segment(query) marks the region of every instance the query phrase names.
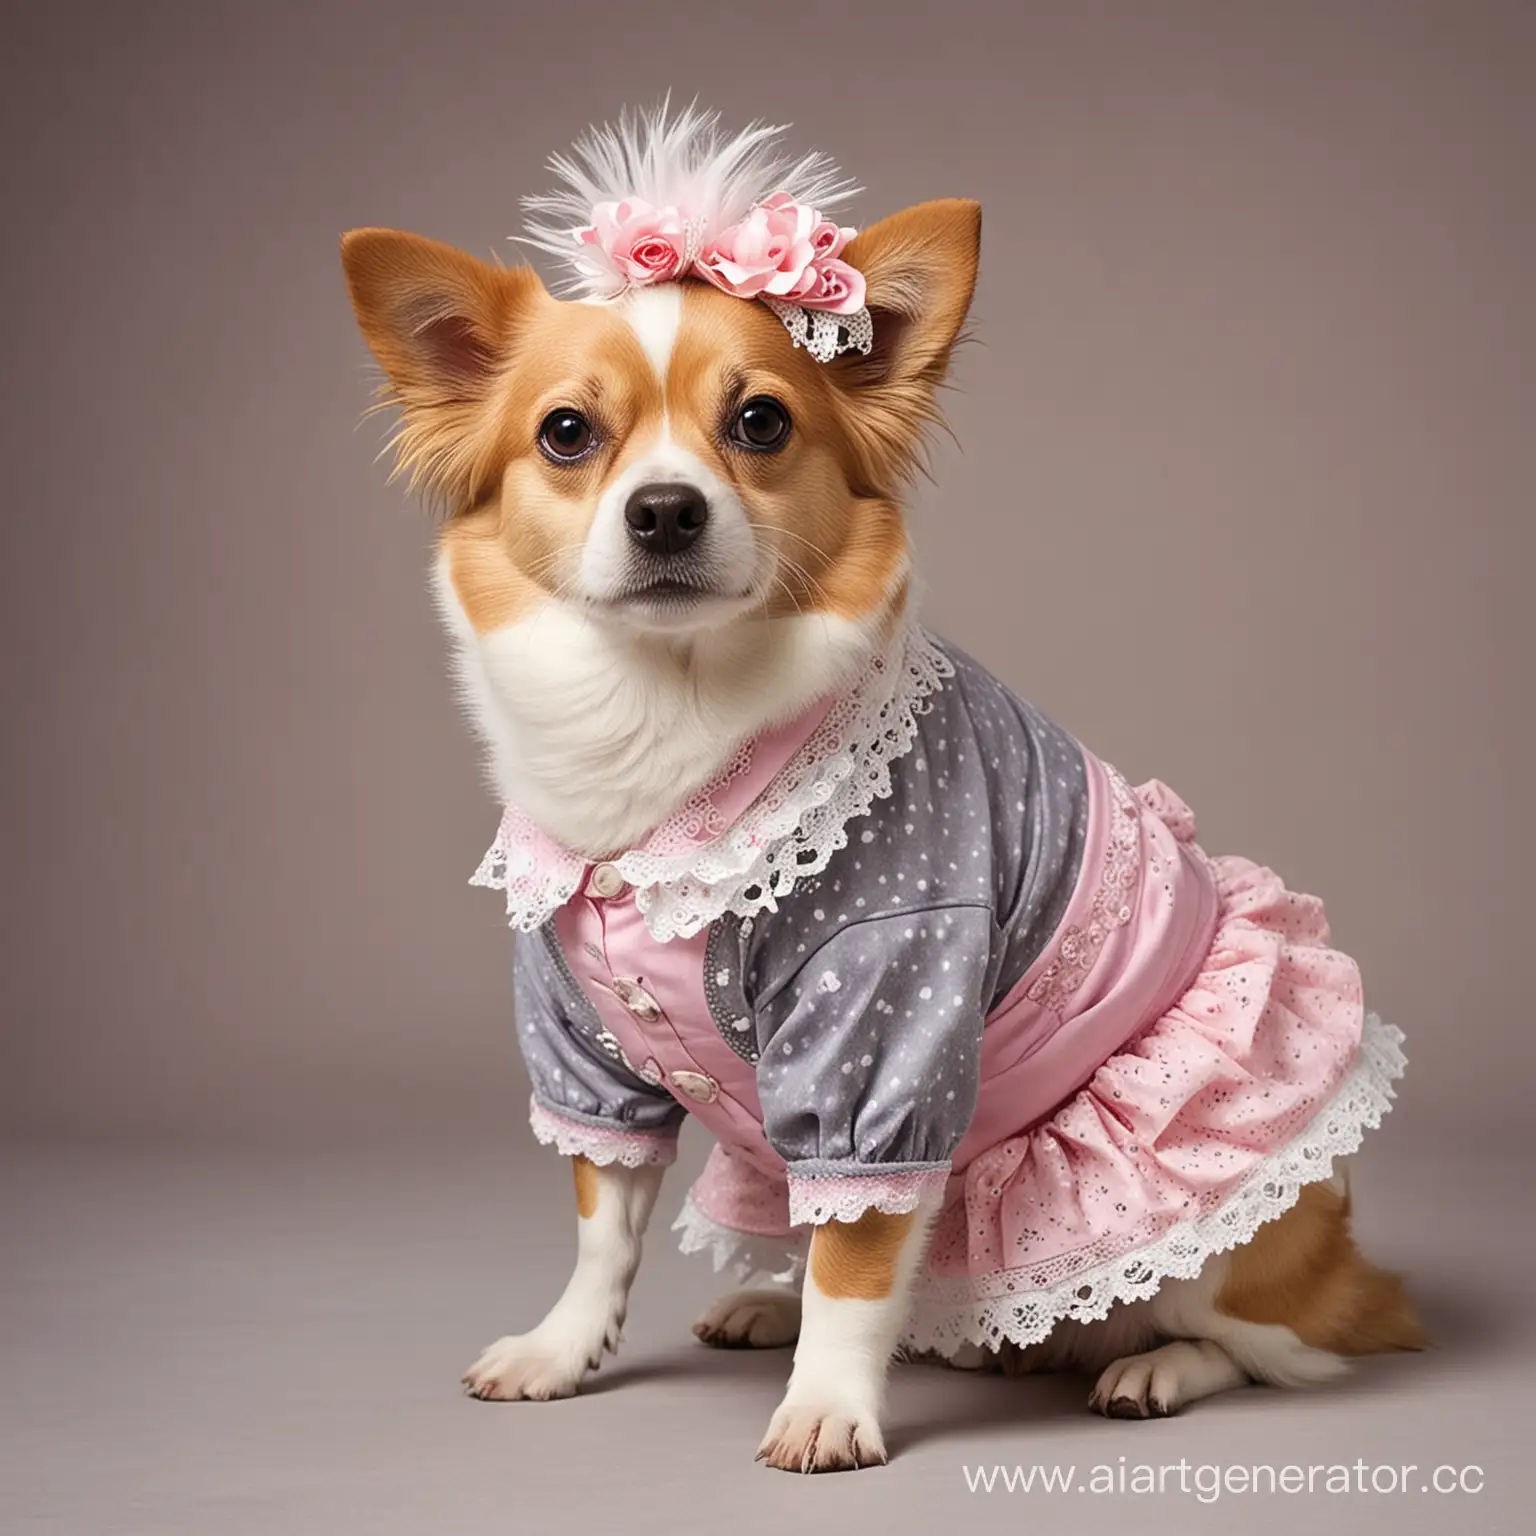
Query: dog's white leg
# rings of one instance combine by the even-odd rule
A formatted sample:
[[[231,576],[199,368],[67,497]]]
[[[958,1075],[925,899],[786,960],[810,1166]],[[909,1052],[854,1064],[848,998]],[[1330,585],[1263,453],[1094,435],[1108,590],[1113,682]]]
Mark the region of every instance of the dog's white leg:
[[[828,1222],[814,1230],[803,1291],[800,1335],[786,1395],[773,1417],[757,1455],[775,1468],[800,1471],[842,1470],[886,1460],[879,1420],[889,1362],[908,1314],[913,1282],[924,1255],[939,1200],[935,1197],[918,1211],[891,1216],[872,1209],[852,1223]]]
[[[665,1171],[659,1167],[597,1166],[579,1155],[572,1160],[578,1212],[578,1254],[575,1268],[561,1297],[540,1324],[528,1334],[504,1337],[489,1345],[462,1380],[471,1395],[487,1399],[553,1399],[574,1395],[586,1371],[598,1368],[603,1350],[615,1351],[625,1317],[629,1293],[640,1259],[641,1241]]]
[[[801,1328],[801,1299],[795,1292],[779,1288],[740,1289],[716,1300],[693,1327],[694,1334],[705,1343],[722,1348],[777,1348],[794,1343]]]

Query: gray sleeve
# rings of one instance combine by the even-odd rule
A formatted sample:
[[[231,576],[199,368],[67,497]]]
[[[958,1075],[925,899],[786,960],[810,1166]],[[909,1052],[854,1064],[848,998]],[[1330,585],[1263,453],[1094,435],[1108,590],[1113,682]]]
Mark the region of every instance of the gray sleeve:
[[[593,1152],[592,1147],[563,1144],[568,1139],[541,1131],[549,1116],[590,1129],[601,1140],[604,1131],[631,1136],[664,1136],[674,1142],[685,1111],[663,1088],[646,1083],[623,1061],[617,1047],[565,966],[556,940],[542,931],[516,935],[513,966],[514,1004],[518,1040],[531,1082],[535,1106],[535,1126],[543,1139],[556,1141],[562,1151]]]
[[[792,1181],[942,1171],[970,1124],[977,1098],[980,1043],[993,962],[994,936],[991,912],[980,906],[953,906],[855,921],[837,930],[771,997],[759,1002],[757,1024],[761,1050],[757,1079],[767,1138],[788,1164]]]

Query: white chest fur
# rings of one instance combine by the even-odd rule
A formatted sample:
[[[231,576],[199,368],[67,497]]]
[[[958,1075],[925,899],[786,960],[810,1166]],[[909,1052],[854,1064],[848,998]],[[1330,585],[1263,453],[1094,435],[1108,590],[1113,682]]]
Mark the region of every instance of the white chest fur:
[[[595,859],[635,845],[687,797],[713,777],[740,741],[783,721],[855,677],[875,648],[883,615],[856,621],[818,614],[737,622],[721,634],[672,638],[645,635],[597,621],[553,602],[515,623],[484,635],[476,633],[461,608],[443,563],[435,571],[434,590],[453,648],[455,673],[471,723],[487,747],[493,788],[503,801],[516,804],[565,846]]]

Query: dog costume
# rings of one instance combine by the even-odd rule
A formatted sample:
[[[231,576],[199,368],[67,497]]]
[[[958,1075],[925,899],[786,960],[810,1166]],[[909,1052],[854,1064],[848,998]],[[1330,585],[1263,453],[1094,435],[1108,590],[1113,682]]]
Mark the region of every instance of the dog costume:
[[[914,1210],[928,1191],[942,1191],[942,1207],[903,1343],[951,1357],[964,1345],[1033,1344],[1066,1317],[1087,1322],[1184,1276],[1283,1212],[1388,1110],[1403,1063],[1400,1032],[1364,1014],[1357,965],[1332,947],[1322,905],[1245,858],[1207,856],[1185,803],[1157,780],[1136,788],[965,655],[906,620],[853,686],[739,748],[718,776],[637,847],[595,865],[557,845],[513,806],[473,881],[504,890],[513,929],[516,1029],[533,1086],[532,1125],[539,1140],[599,1164],[670,1163],[684,1114],[693,1114],[718,1141],[677,1222],[684,1250],[711,1252],[717,1267],[794,1279],[815,1223]]]

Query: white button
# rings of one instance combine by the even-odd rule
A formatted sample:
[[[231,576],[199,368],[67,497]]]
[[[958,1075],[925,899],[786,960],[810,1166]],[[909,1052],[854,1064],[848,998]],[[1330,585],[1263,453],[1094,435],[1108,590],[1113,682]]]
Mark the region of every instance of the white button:
[[[720,1089],[717,1082],[707,1075],[687,1070],[680,1070],[672,1072],[669,1079],[675,1087],[689,1098],[699,1103],[712,1103],[718,1098]]]
[[[652,995],[637,983],[626,978],[614,978],[611,989],[620,1002],[637,1018],[645,1022],[653,1022],[661,1017],[661,1008]]]
[[[619,895],[625,888],[626,883],[617,868],[611,862],[596,865],[589,880],[588,890],[590,894],[606,899],[611,899]]]

